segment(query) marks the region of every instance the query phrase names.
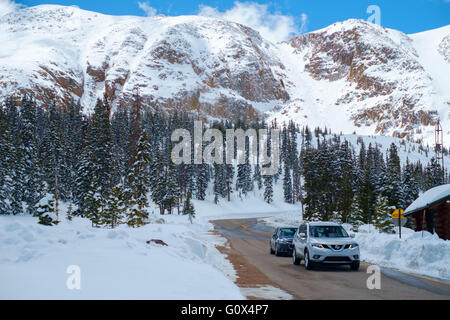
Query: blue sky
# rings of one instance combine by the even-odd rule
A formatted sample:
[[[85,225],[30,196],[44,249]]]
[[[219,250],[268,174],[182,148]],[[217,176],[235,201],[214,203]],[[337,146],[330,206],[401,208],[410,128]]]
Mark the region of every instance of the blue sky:
[[[288,27],[290,32],[294,29],[305,32],[312,31],[325,27],[335,22],[353,18],[366,19],[371,15],[366,12],[369,5],[377,5],[381,11],[381,26],[397,29],[409,34],[436,28],[450,24],[450,0],[318,0],[286,0],[272,1],[254,0],[252,1],[242,1],[241,3],[252,5],[254,9],[267,11],[259,18],[263,20],[273,18],[277,20],[288,18],[287,22],[296,24]],[[238,21],[245,7],[241,5],[241,11],[236,10],[235,0],[217,1],[197,0],[193,1],[181,0],[166,1],[162,0],[140,0],[142,8],[150,8],[149,14],[181,15],[190,14],[198,14],[201,8],[210,10],[203,10],[217,16],[227,17],[232,14]],[[123,1],[101,0],[16,0],[17,3],[29,6],[44,4],[76,5],[83,9],[114,15],[146,15],[136,1],[122,0]]]

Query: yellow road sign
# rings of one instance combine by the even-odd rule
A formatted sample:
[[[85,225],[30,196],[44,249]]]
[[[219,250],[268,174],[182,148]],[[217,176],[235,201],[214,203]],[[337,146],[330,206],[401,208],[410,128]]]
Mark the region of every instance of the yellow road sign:
[[[398,220],[399,216],[399,214],[401,219],[407,219],[403,216],[404,210],[402,209],[396,209],[392,214],[392,218],[397,218]]]

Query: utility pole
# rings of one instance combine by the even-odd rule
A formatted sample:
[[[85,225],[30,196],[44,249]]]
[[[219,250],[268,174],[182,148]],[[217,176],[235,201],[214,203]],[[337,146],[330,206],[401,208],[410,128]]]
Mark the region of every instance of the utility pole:
[[[444,146],[443,141],[443,130],[439,119],[438,119],[436,124],[435,131],[435,146],[436,158],[436,162],[441,165],[442,172],[445,177],[444,165],[443,146]]]

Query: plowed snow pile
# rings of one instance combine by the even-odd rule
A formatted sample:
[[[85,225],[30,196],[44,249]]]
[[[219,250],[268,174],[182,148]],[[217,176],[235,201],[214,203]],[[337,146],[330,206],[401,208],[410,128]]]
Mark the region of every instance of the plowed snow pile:
[[[398,234],[387,234],[377,232],[372,226],[369,233],[369,226],[367,225],[359,228],[356,234],[356,241],[360,244],[361,256],[364,261],[398,269],[404,271],[444,279],[450,281],[450,241],[440,239],[436,234],[432,234],[428,232],[416,232],[407,228],[402,228],[402,239],[399,239]]]

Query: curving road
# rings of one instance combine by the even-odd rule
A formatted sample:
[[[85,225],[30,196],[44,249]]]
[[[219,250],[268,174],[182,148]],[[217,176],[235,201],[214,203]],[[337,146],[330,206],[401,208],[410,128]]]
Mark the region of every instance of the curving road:
[[[411,299],[443,299],[450,300],[450,283],[438,280],[408,274],[391,269],[381,268],[381,289],[368,290],[366,283],[370,274],[365,273],[369,264],[363,262],[358,272],[353,271],[347,266],[327,266],[311,271],[305,270],[302,262],[300,266],[293,265],[291,257],[278,257],[269,254],[269,239],[272,234],[272,228],[260,223],[255,219],[235,219],[233,220],[220,220],[212,221],[216,231],[228,239],[230,247],[226,252],[237,271],[239,278],[236,283],[242,287],[268,285],[278,287],[291,294],[294,299],[398,299],[402,300]]]

